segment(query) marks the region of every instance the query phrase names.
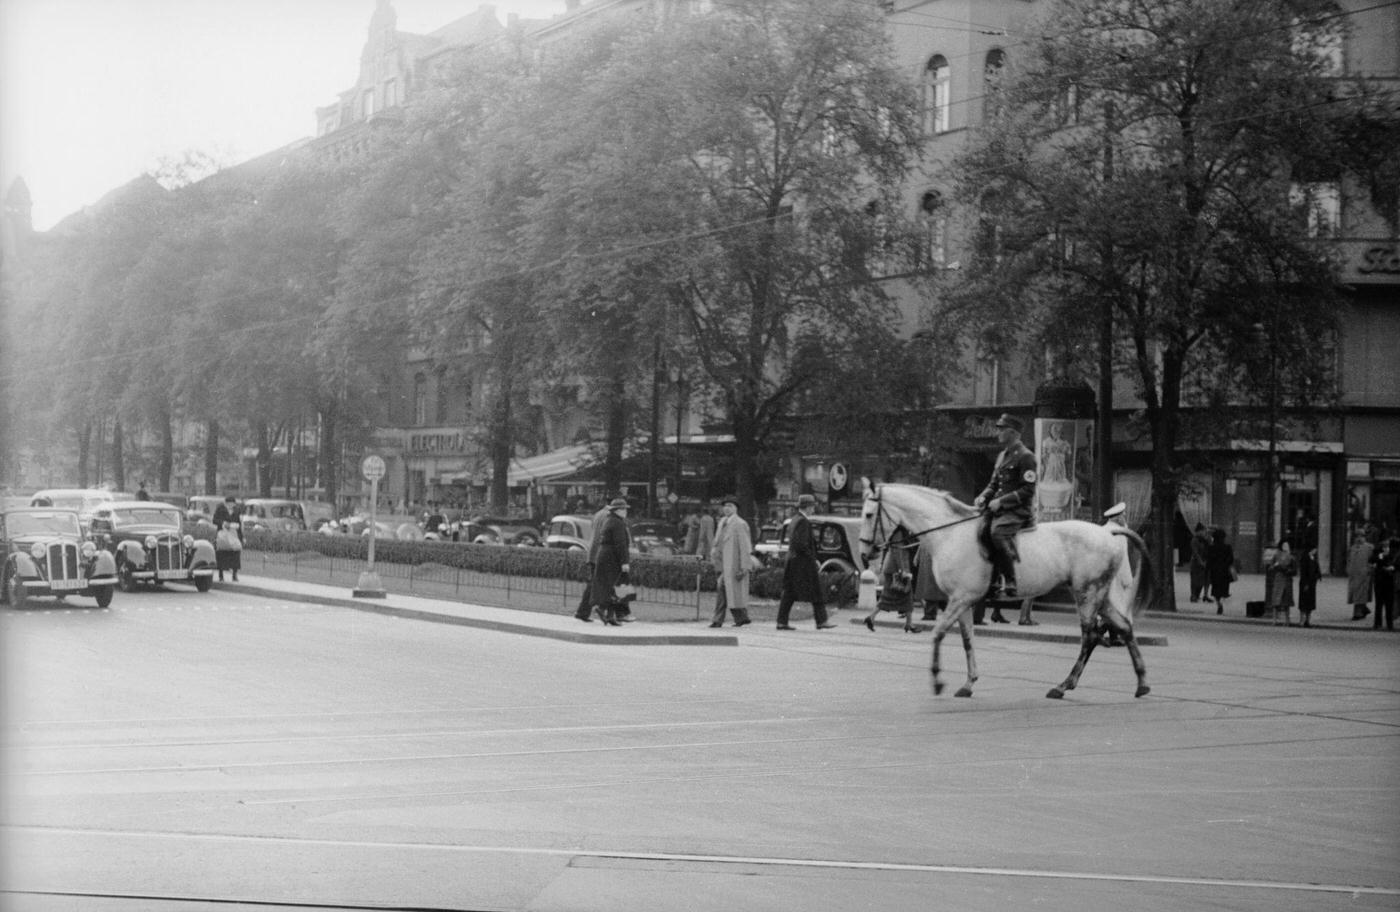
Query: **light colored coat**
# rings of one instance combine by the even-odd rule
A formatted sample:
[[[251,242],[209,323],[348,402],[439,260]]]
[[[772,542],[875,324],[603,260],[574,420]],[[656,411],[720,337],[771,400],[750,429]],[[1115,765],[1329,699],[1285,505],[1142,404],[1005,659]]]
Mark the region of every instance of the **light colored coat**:
[[[709,557],[716,568],[718,583],[724,587],[727,608],[733,611],[742,611],[748,608],[750,555],[753,549],[751,533],[747,523],[739,514],[720,518]]]

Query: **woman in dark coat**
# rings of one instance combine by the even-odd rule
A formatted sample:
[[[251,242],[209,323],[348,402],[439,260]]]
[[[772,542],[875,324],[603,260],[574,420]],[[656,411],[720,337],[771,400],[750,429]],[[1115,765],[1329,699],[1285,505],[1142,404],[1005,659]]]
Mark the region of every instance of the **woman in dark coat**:
[[[1316,608],[1316,599],[1317,585],[1322,575],[1317,555],[1316,547],[1305,550],[1298,564],[1298,604],[1303,627],[1311,627],[1310,618],[1312,613]]]
[[[1217,605],[1217,614],[1224,614],[1225,600],[1230,594],[1231,573],[1235,560],[1232,546],[1226,543],[1224,530],[1216,528],[1211,532],[1211,542],[1206,552],[1207,573],[1210,585],[1210,593]]]
[[[778,611],[777,629],[790,631],[789,617],[792,604],[796,601],[807,601],[813,603],[815,623],[819,630],[834,627],[828,620],[817,560],[815,541],[808,516],[817,503],[811,494],[803,494],[798,497],[797,515],[793,518],[788,537],[788,555],[784,570],[783,584]]]
[[[598,610],[604,622],[613,625],[621,625],[614,611],[615,589],[623,575],[630,571],[630,534],[626,521],[628,502],[622,498],[616,498],[608,504],[608,512],[599,529],[595,529],[590,557],[594,569],[590,589],[590,601]]]
[[[215,509],[212,520],[216,530],[215,547],[219,581],[223,581],[226,570],[231,572],[233,581],[238,581],[238,572],[241,568],[241,554],[243,537],[236,500],[231,494]],[[227,546],[236,540],[237,544],[236,549]],[[227,534],[222,534],[227,529]]]

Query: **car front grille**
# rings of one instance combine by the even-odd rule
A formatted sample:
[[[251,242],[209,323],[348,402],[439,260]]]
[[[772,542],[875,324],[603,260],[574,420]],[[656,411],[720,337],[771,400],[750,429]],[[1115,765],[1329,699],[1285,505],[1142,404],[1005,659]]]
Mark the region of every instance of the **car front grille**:
[[[179,570],[183,569],[183,556],[180,538],[174,535],[163,535],[158,538],[154,554],[154,565],[157,572]]]
[[[83,578],[79,561],[79,548],[76,542],[64,541],[50,544],[47,550],[47,556],[49,580],[52,584],[73,583],[81,583]]]

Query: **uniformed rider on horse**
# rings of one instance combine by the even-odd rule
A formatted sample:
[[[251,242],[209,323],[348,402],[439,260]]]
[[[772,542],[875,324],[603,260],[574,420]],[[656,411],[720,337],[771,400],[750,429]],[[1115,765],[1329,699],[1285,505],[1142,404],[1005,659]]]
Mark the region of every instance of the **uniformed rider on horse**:
[[[998,433],[998,442],[1004,447],[997,459],[990,483],[975,500],[974,505],[986,511],[986,529],[989,535],[993,568],[993,589],[997,589],[997,576],[1001,578],[1001,595],[1011,600],[1016,597],[1015,563],[1019,557],[1014,536],[1032,523],[1032,514],[1038,475],[1036,456],[1021,442],[1022,420],[1008,414],[1002,414],[995,423]]]

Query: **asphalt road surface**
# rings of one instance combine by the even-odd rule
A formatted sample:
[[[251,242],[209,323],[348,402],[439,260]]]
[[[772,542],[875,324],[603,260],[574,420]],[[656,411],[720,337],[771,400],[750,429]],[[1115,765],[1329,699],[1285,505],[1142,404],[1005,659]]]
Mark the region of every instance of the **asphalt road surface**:
[[[1343,910],[1400,909],[1400,635],[1150,620],[1142,626],[1168,643],[1144,650],[1153,693],[1139,700],[1125,650],[1102,649],[1064,702],[1045,699],[1076,657],[1067,643],[979,638],[980,679],[974,698],[933,697],[928,686],[929,637],[841,624],[837,630],[743,628],[736,647],[627,646],[574,643],[236,593],[171,590],[120,595],[109,610],[57,605],[4,613],[3,836],[0,908],[8,912],[255,909],[690,910]],[[949,693],[963,681],[963,654],[954,636],[944,650]]]

